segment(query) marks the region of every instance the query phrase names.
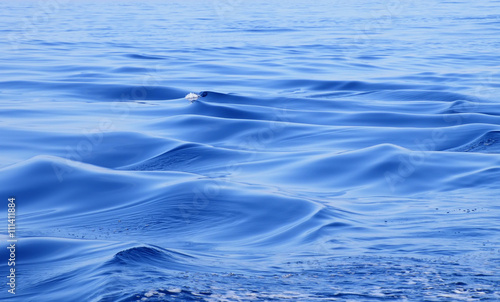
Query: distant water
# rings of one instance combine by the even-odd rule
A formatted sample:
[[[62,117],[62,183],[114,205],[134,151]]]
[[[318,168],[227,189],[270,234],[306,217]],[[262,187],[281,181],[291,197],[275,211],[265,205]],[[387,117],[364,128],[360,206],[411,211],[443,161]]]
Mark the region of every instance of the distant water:
[[[500,1],[326,1],[248,1],[238,0],[194,1],[77,1],[57,0],[44,2],[0,1],[0,183],[2,239],[7,239],[7,197],[17,197],[17,295],[7,294],[7,250],[1,245],[1,301],[500,301],[500,38]],[[191,102],[184,97],[190,93],[205,95]]]

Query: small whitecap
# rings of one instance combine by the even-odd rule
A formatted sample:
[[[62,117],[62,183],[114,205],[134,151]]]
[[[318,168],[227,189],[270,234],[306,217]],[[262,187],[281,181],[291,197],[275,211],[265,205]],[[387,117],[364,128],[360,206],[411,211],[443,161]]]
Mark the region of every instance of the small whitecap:
[[[190,93],[185,96],[185,100],[186,99],[192,102],[196,101],[200,96],[200,95],[190,92],[192,93]]]

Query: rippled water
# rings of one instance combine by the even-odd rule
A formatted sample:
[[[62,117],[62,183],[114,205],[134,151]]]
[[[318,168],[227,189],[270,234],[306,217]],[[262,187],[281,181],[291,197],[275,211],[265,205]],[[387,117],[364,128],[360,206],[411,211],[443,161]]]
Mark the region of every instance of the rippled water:
[[[43,2],[0,2],[0,52],[0,182],[2,238],[7,239],[7,198],[15,195],[17,207],[17,293],[13,297],[2,283],[1,300],[24,301],[500,301],[500,185],[500,57],[500,1],[315,1],[152,1],[51,1]],[[0,271],[7,276],[7,250],[2,245]],[[202,95],[192,102],[184,98],[189,92]]]

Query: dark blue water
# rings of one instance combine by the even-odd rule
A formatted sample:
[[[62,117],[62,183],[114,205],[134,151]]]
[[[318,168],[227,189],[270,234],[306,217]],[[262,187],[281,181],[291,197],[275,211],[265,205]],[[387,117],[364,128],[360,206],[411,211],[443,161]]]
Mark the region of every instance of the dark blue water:
[[[3,244],[0,255],[1,299],[7,301],[500,301],[500,58],[500,1],[484,1],[261,1],[221,0],[209,1],[75,1],[56,0],[44,2],[0,1],[0,183],[2,243],[7,243],[7,198],[16,197],[16,295],[7,292],[8,252]],[[201,96],[194,100],[185,99],[190,92]]]

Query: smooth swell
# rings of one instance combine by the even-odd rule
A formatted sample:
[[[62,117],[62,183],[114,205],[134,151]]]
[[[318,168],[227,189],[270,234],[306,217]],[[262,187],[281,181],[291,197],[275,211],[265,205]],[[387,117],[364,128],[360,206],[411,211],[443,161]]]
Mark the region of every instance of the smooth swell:
[[[372,301],[500,301],[500,264],[500,182],[500,81],[498,48],[499,2],[491,1],[345,1],[172,1],[54,1],[49,5],[32,1],[0,2],[0,52],[0,213],[2,242],[7,242],[7,198],[16,197],[16,253],[17,291],[15,297],[0,287],[1,301]],[[2,245],[0,252],[0,275],[4,280],[9,270],[9,251]]]

